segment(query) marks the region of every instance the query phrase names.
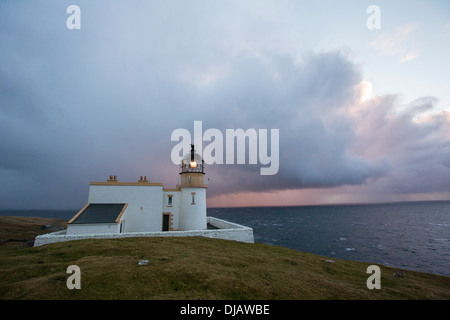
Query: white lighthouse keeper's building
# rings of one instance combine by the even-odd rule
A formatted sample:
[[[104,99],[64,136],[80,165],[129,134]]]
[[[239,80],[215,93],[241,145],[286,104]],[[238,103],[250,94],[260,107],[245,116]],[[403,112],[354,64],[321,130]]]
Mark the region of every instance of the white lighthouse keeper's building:
[[[68,223],[67,235],[76,234],[119,233],[142,232],[169,231],[207,230],[206,192],[207,186],[204,169],[204,162],[200,155],[194,151],[194,145],[191,145],[191,151],[183,157],[180,169],[180,175],[178,183],[175,189],[165,189],[162,183],[153,183],[148,181],[146,177],[142,177],[136,182],[119,182],[116,176],[112,176],[105,182],[91,182],[89,191],[88,202]]]

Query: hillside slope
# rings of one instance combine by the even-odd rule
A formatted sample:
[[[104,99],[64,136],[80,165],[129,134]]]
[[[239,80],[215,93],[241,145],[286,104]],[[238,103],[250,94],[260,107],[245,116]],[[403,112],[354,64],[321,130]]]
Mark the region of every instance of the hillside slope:
[[[369,290],[366,285],[368,263],[333,259],[275,246],[260,244],[248,244],[231,241],[205,238],[140,238],[97,240],[82,240],[52,244],[34,248],[0,249],[0,299],[190,299],[419,299],[450,299],[450,278],[405,270],[402,277],[394,276],[399,270],[381,266],[381,290]],[[66,271],[69,265],[78,265],[81,270],[81,290],[69,290],[65,284],[69,275]],[[139,265],[139,260],[149,260],[147,265]]]

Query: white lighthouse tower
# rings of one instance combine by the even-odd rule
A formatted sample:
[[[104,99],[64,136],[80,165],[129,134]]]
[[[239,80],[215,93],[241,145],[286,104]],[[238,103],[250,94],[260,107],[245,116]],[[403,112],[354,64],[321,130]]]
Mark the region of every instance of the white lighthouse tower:
[[[200,230],[207,229],[206,206],[206,190],[208,186],[205,182],[204,162],[202,158],[194,149],[194,145],[191,144],[191,151],[183,157],[180,169],[180,183],[176,186],[181,190],[180,203],[178,230]]]

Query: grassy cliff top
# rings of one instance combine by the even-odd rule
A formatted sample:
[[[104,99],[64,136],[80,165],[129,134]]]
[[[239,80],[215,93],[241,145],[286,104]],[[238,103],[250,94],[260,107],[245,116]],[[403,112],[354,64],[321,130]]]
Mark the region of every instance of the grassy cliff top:
[[[334,259],[276,246],[257,243],[248,244],[231,241],[198,237],[176,238],[165,237],[161,238],[139,238],[96,240],[82,240],[52,244],[34,248],[10,248],[0,245],[0,299],[202,299],[315,299],[450,299],[450,278],[441,276],[411,271],[403,271],[402,276],[393,276],[401,270],[378,265],[381,269],[381,289],[368,290],[366,280],[370,275],[365,272],[370,263]],[[69,265],[78,265],[81,270],[81,290],[69,290],[65,284],[69,275],[66,271]],[[139,260],[149,260],[147,265],[139,265]],[[20,218],[15,222],[21,224],[28,218]],[[53,220],[42,223],[49,224],[57,222]]]

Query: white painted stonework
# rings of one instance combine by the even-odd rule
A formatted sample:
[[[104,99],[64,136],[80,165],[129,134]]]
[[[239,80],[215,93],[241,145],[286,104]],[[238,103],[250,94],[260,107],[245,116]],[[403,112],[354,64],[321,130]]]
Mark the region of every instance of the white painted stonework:
[[[207,225],[206,216],[206,189],[202,188],[184,187],[181,192],[180,201],[180,207],[182,214],[179,215],[179,219],[178,230],[197,230],[206,229]],[[195,203],[192,203],[192,193],[195,193],[194,197]]]
[[[139,184],[129,185],[119,185],[109,184],[99,185],[91,185],[89,190],[88,203],[127,203],[128,205],[121,219],[124,223],[123,232],[137,232],[162,231],[163,185],[156,185]],[[67,230],[70,230],[73,225],[69,225]]]
[[[72,225],[68,228],[66,233],[70,235],[71,234],[82,234],[103,233],[119,233],[119,229],[120,225],[113,223],[115,224],[110,224],[104,223],[106,224],[100,224],[78,225]]]

